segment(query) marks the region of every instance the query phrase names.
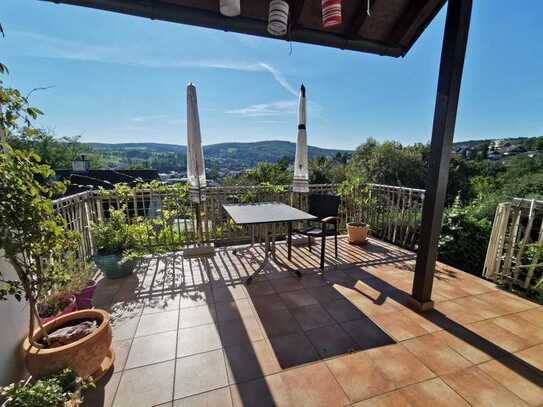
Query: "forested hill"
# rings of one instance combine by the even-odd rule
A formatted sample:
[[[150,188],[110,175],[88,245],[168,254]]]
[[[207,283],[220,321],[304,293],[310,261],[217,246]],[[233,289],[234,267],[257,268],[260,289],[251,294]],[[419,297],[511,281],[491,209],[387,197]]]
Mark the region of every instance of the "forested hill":
[[[171,166],[173,170],[184,164],[186,153],[186,147],[181,145],[150,143],[122,143],[116,144],[94,143],[84,143],[93,151],[100,154],[108,166],[136,165],[145,162],[153,168],[166,169]],[[223,143],[204,146],[204,152],[206,160],[211,160],[217,163],[225,163],[228,167],[245,168],[251,168],[259,162],[275,162],[284,157],[294,158],[296,146],[294,142],[282,141],[263,141],[261,142],[237,143]],[[335,149],[326,149],[313,146],[309,146],[309,158],[311,159],[319,156],[332,157],[339,153],[345,153],[350,151]]]

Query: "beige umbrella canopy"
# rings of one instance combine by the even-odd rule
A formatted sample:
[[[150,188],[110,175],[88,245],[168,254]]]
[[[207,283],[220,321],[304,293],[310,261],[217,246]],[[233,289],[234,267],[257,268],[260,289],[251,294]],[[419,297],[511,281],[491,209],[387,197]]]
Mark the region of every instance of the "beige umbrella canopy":
[[[304,85],[302,84],[300,89],[299,106],[299,112],[298,116],[299,120],[295,158],[293,184],[293,191],[302,193],[309,192],[309,181],[308,158],[308,151],[306,127],[306,98]]]
[[[205,172],[205,164],[202,147],[200,126],[198,110],[196,90],[195,86],[191,82],[187,86],[187,175],[189,186],[189,193],[193,202],[199,203],[205,200],[206,177]]]

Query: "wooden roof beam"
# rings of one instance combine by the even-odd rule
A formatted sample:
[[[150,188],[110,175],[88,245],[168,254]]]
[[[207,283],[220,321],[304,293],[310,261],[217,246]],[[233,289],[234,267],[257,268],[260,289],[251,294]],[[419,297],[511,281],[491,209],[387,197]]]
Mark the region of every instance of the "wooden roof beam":
[[[370,13],[374,8],[375,4],[378,0],[366,0],[365,2],[361,1],[359,2],[355,12],[355,16],[356,16],[348,30],[347,35],[350,37],[356,37],[361,29],[365,22],[368,17],[367,10],[367,1],[371,1],[370,6]],[[366,7],[363,8],[363,2]]]
[[[57,3],[61,3],[81,6],[159,20],[198,26],[288,41],[295,41],[305,43],[371,53],[396,57],[403,56],[406,50],[402,47],[393,46],[375,41],[353,38],[349,38],[333,33],[310,29],[303,27],[298,28],[288,36],[279,37],[273,36],[267,32],[267,22],[243,16],[232,18],[222,16],[218,13],[192,7],[178,5],[159,0],[42,0]]]
[[[447,0],[411,0],[411,2],[407,9],[398,21],[399,21],[394,27],[388,37],[387,43],[401,44],[404,45],[406,49],[409,49],[412,44],[424,30],[427,26],[426,19],[432,19],[439,11],[446,1]]]

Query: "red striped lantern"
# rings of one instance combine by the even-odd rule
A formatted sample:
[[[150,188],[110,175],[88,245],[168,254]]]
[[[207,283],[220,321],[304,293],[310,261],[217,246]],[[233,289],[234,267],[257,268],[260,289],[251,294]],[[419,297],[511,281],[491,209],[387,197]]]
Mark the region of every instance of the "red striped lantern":
[[[321,0],[322,9],[323,25],[324,29],[325,28],[331,27],[342,24],[341,4],[341,0]]]

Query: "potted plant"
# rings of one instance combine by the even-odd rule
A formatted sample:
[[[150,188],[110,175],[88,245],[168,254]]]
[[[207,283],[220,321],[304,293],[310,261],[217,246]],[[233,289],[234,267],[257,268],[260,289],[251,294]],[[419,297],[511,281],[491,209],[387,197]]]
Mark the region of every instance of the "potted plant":
[[[131,274],[135,264],[135,257],[122,255],[132,248],[130,232],[130,226],[127,221],[126,210],[126,205],[122,205],[119,209],[110,209],[109,214],[109,219],[102,220],[95,224],[92,229],[93,237],[98,250],[97,254],[94,258],[95,263],[102,272],[106,278],[113,279],[125,277]]]
[[[72,294],[59,293],[50,295],[42,299],[38,299],[37,305],[39,318],[42,324],[44,324],[57,317],[77,310],[76,296]]]
[[[363,221],[362,217],[365,210],[370,202],[369,187],[362,182],[361,177],[350,177],[339,186],[338,192],[346,206],[348,219],[354,219],[346,223],[349,244],[362,244],[366,242],[369,232],[369,225]]]
[[[52,319],[45,324],[39,319],[38,300],[47,298],[70,280],[70,273],[61,266],[66,256],[78,242],[78,235],[67,231],[64,219],[54,211],[52,198],[66,189],[63,184],[51,180],[54,173],[49,166],[42,164],[39,156],[31,152],[14,149],[8,143],[2,143],[0,158],[0,189],[2,197],[0,201],[0,254],[11,264],[19,280],[7,280],[0,275],[0,300],[10,295],[19,300],[27,299],[29,314],[28,336],[23,342],[23,349],[26,354],[26,365],[31,374],[38,377],[69,367],[83,378],[111,367],[114,357],[111,351],[112,333],[108,314],[100,310],[75,311]],[[52,346],[50,338],[58,335],[61,330],[68,330],[67,340],[63,346]],[[92,324],[94,328],[77,330],[77,335],[73,335],[72,328],[84,322]]]
[[[68,283],[64,288],[65,292],[75,297],[77,308],[79,310],[92,308],[92,299],[97,286],[97,282],[94,278],[95,270],[91,261],[85,261],[82,259],[78,259],[74,252],[69,255],[62,266],[70,272],[70,279]]]
[[[34,382],[30,380],[24,380],[2,388],[1,395],[5,400],[1,407],[75,407],[81,405],[83,401],[82,392],[86,389],[94,387],[94,383],[90,380],[78,377],[76,373],[67,368],[53,375],[38,380]]]

